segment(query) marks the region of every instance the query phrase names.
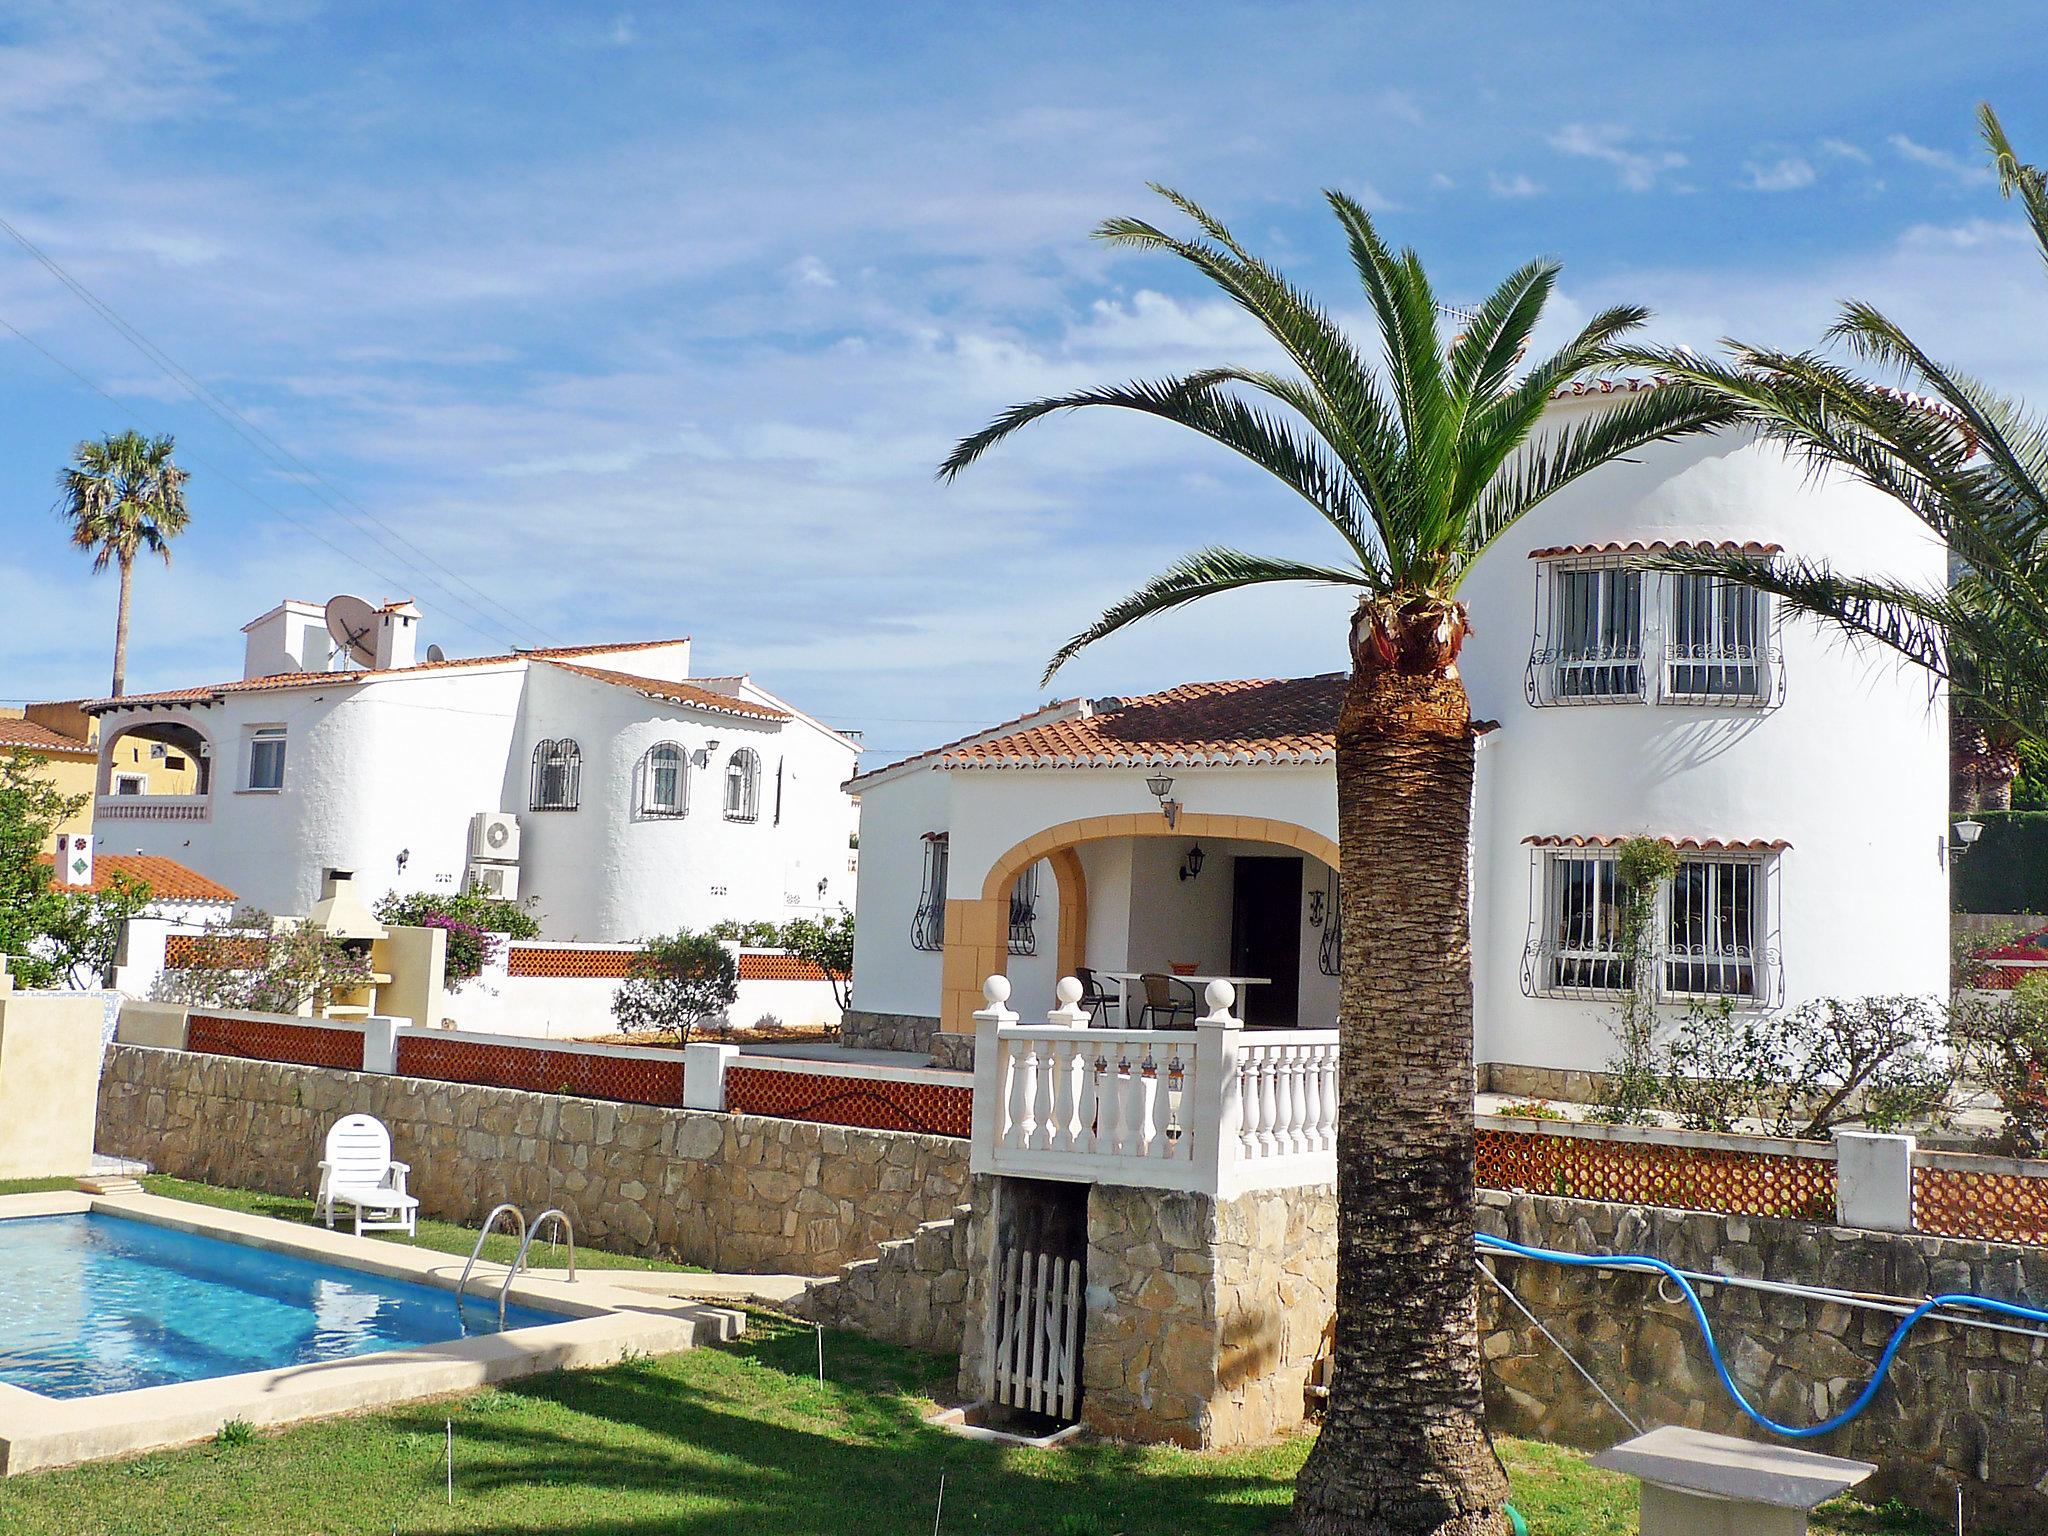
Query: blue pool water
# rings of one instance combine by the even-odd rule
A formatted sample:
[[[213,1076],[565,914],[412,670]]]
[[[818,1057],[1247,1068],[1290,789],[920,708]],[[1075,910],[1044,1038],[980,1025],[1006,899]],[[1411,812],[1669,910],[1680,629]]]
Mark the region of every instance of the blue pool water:
[[[50,1397],[71,1398],[299,1365],[453,1340],[470,1333],[498,1331],[495,1297],[476,1284],[462,1317],[451,1292],[100,1213],[0,1220],[0,1380]],[[507,1309],[507,1329],[564,1321],[560,1315],[515,1306]]]

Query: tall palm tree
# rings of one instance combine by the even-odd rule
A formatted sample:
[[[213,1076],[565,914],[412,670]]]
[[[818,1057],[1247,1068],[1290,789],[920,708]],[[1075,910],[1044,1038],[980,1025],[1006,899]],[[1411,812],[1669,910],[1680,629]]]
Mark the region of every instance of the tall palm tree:
[[[1687,387],[1631,393],[1579,424],[1534,436],[1555,389],[1600,364],[1608,346],[1647,317],[1635,307],[1606,310],[1554,355],[1523,369],[1524,352],[1556,281],[1556,265],[1537,260],[1510,274],[1445,347],[1432,287],[1414,251],[1393,252],[1355,200],[1327,193],[1378,331],[1378,366],[1318,304],[1243,247],[1221,223],[1182,195],[1156,188],[1201,234],[1182,239],[1139,219],[1111,219],[1096,232],[1113,245],[1175,254],[1258,319],[1293,364],[1291,372],[1228,365],[1162,381],[1105,386],[1016,406],[958,445],[939,472],[950,479],[1019,428],[1054,413],[1101,405],[1175,422],[1258,464],[1315,509],[1342,541],[1338,559],[1322,565],[1210,547],[1185,557],[1111,609],[1054,655],[1046,677],[1082,648],[1143,618],[1213,594],[1275,581],[1329,584],[1358,592],[1347,641],[1353,670],[1336,729],[1344,943],[1340,1004],[1339,1266],[1335,1379],[1322,1435],[1298,1482],[1295,1515],[1302,1533],[1504,1533],[1505,1477],[1484,1428],[1476,1334],[1472,1003],[1466,850],[1475,755],[1469,708],[1455,662],[1470,624],[1458,587],[1482,553],[1533,506],[1595,468],[1652,440],[1705,430],[1735,416],[1730,405]]]
[[[119,592],[111,696],[123,695],[131,613],[133,568],[138,553],[156,552],[168,567],[171,557],[168,542],[186,530],[190,517],[183,490],[189,474],[173,461],[174,441],[170,435],[147,437],[131,430],[77,444],[72,462],[60,471],[58,514],[69,525],[72,544],[94,554],[93,569],[102,572],[112,562],[119,570]]]
[[[2048,428],[2021,405],[1964,372],[1939,364],[1894,321],[1870,303],[1848,302],[1825,337],[1857,361],[1874,365],[1906,387],[1867,378],[1818,351],[1791,353],[1729,341],[1725,361],[1664,349],[1617,347],[1614,363],[1645,366],[1739,406],[1769,434],[1818,469],[1844,474],[1893,496],[1945,540],[1958,566],[1947,586],[1923,588],[1838,571],[1826,560],[1773,561],[1706,554],[1673,555],[1666,563],[1746,583],[1775,594],[1791,609],[1885,644],[1948,680],[1960,697],[1963,728],[2003,760],[2023,746],[2048,749]],[[2038,167],[2020,161],[1989,104],[1979,107],[1981,130],[2005,196],[2020,198],[2043,262],[2048,264],[2048,179]]]

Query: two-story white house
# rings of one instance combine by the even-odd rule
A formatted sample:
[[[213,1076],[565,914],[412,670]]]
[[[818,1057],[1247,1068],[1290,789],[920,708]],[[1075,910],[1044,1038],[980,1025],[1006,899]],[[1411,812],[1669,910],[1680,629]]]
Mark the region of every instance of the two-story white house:
[[[853,806],[842,786],[857,759],[858,744],[743,677],[691,677],[688,639],[534,650],[462,659],[417,659],[420,612],[407,601],[376,610],[370,665],[334,671],[322,606],[287,600],[247,625],[243,677],[232,681],[96,701],[86,707],[99,718],[100,772],[95,827],[106,853],[164,855],[235,888],[243,901],[277,913],[304,912],[320,894],[324,870],[349,869],[364,894],[482,888],[524,901],[552,939],[619,942],[727,918],[776,920],[837,910],[852,899]],[[138,793],[115,779],[122,749],[139,738],[199,767],[185,794]]]
[[[1695,999],[1773,1010],[1814,998],[1946,992],[1947,718],[1942,692],[1895,655],[1778,613],[1756,592],[1644,568],[1656,550],[1723,542],[1934,586],[1946,578],[1945,550],[1912,515],[1875,491],[1810,471],[1743,433],[1650,446],[1547,501],[1483,556],[1462,590],[1476,621],[1460,661],[1481,733],[1472,831],[1476,1049],[1484,1080],[1507,1092],[1564,1092],[1609,1062],[1622,973],[1614,862],[1619,843],[1641,835],[1670,842],[1679,870],[1659,896],[1655,990],[1672,1019]],[[1116,980],[1143,972],[1240,977],[1249,1023],[1332,1024],[1341,959],[1333,724],[1346,679],[1335,670],[1317,677],[1191,684],[1131,699],[1069,700],[852,780],[861,803],[860,924],[848,1038],[902,1046],[936,1035],[935,1054],[955,1060],[986,973],[1006,971],[1020,1012],[1050,1008],[1056,977],[1087,969],[1117,1018],[1184,1024],[1201,986]],[[1599,407],[1599,388],[1558,400],[1552,421]],[[1330,667],[1343,665],[1342,634],[1332,634]]]

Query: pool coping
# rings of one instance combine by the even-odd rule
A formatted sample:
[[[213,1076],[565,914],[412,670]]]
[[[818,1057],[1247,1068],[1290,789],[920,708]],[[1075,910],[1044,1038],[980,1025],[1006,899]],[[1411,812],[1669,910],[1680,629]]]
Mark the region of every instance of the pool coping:
[[[513,1303],[567,1315],[562,1322],[331,1361],[76,1398],[51,1398],[12,1384],[0,1383],[0,1477],[204,1441],[230,1420],[272,1426],[424,1400],[534,1373],[611,1364],[629,1356],[677,1352],[743,1332],[744,1315],[728,1308],[607,1286],[601,1271],[573,1282],[522,1274],[507,1293]],[[158,1196],[48,1192],[0,1197],[0,1219],[100,1212],[450,1291],[460,1279],[464,1258],[321,1228]],[[470,1293],[492,1306],[505,1266],[479,1266],[489,1285],[472,1278]]]

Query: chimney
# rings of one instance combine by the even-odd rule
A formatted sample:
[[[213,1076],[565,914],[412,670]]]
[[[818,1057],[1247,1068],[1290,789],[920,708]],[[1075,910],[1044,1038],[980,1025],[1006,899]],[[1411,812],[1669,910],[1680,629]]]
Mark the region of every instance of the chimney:
[[[324,873],[322,897],[310,910],[306,919],[309,926],[323,929],[333,938],[339,940],[378,940],[387,937],[387,930],[374,916],[353,887],[353,871],[329,868]]]
[[[58,834],[54,864],[57,885],[69,888],[89,888],[93,882],[93,856],[92,837],[87,834]]]
[[[380,670],[411,667],[416,664],[417,627],[422,615],[410,598],[387,604],[377,610],[374,638],[375,667]]]
[[[249,680],[300,672],[323,672],[329,670],[330,640],[325,625],[325,611],[322,605],[287,599],[242,628],[246,637],[244,679]]]

